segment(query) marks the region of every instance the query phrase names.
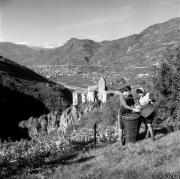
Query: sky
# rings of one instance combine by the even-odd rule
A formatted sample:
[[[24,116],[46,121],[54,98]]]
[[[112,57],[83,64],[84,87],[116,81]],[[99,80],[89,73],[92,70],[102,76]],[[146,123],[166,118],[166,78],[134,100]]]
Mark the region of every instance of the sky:
[[[15,43],[49,47],[61,45],[71,38],[88,39],[98,41],[119,39],[134,34],[139,33],[147,27],[156,23],[161,23],[176,17],[180,17],[180,0],[0,0],[0,41],[7,41]]]

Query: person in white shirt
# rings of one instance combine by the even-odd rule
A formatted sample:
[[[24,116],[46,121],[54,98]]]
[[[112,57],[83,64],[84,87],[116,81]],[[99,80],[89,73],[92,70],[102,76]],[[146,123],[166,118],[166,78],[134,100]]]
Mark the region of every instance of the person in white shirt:
[[[154,101],[155,103],[155,101],[152,94],[151,93],[147,93],[144,88],[140,87],[142,88],[138,88],[136,91],[137,95],[138,93],[139,99],[139,103],[141,107],[142,110],[146,105],[148,105],[149,103],[153,104]],[[154,139],[155,141],[154,134],[152,126],[152,123],[155,116],[155,112],[152,112],[148,117],[144,118],[143,119],[144,122],[146,127],[146,138],[148,138],[150,133],[151,136],[151,138],[154,142]]]

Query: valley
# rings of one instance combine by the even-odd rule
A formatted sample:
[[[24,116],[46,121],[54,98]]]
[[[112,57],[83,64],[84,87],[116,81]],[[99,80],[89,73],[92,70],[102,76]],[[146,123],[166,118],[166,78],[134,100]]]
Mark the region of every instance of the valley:
[[[131,84],[134,85],[143,81],[151,81],[151,77],[153,76],[155,67],[159,66],[159,62],[162,60],[164,51],[169,47],[178,46],[180,43],[180,18],[177,17],[168,21],[150,26],[138,34],[136,34],[120,39],[109,41],[96,42],[88,39],[81,39],[73,38],[69,40],[63,45],[54,49],[33,48],[23,45],[19,45],[6,42],[0,42],[0,54],[5,57],[26,66],[45,77],[59,83],[65,84],[68,86],[86,87],[97,82],[102,75],[106,78],[108,84],[115,83],[121,78],[123,78]]]

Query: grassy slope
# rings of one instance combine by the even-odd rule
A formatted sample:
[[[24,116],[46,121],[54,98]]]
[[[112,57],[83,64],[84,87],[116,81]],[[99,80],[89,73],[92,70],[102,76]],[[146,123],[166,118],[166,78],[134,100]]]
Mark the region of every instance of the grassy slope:
[[[64,162],[63,164],[54,166],[38,174],[33,175],[33,177],[41,178],[56,179],[67,178],[65,179],[72,178],[74,179],[79,178],[119,178],[127,179],[136,178],[142,179],[145,178],[163,178],[161,179],[170,178],[180,178],[180,132],[176,132],[165,136],[161,135],[157,136],[157,140],[153,143],[150,139],[143,140],[135,144],[129,144],[125,146],[121,146],[117,141],[116,143],[102,148],[98,148],[91,150],[88,152],[82,152],[76,157]]]

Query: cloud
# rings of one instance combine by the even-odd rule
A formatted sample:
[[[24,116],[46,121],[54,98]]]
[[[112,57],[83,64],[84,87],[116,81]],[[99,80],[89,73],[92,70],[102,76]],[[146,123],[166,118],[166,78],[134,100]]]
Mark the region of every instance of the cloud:
[[[87,34],[87,37],[85,38],[91,39],[95,41],[102,41],[104,39],[102,37],[94,34]]]
[[[0,3],[3,7],[9,5],[11,3],[12,3],[13,0],[1,0]]]
[[[55,48],[63,45],[63,43],[62,42],[54,43],[37,43],[35,44],[34,42],[34,44],[21,41],[17,42],[15,42],[15,44],[24,45],[31,47],[35,47],[50,48]]]
[[[2,32],[1,32],[1,28],[0,28],[0,42],[2,41]],[[1,26],[0,26],[1,27]]]
[[[172,6],[170,5],[175,6],[176,6],[180,5],[180,4],[179,0],[161,0],[160,2],[161,6],[170,6],[168,5]]]
[[[160,4],[164,6],[165,5],[167,5],[171,3],[173,1],[171,0],[161,0]]]
[[[69,28],[74,28],[72,29],[77,28],[81,28],[91,26],[97,25],[107,22],[107,18],[97,18],[99,19],[95,19],[85,22],[76,23],[69,26]]]
[[[29,46],[29,43],[22,41],[18,41],[20,42],[15,42],[16,44],[21,45],[25,45]]]
[[[65,26],[60,26],[59,25],[58,30],[69,30],[78,29],[87,28],[95,26],[99,26],[105,24],[109,24],[117,22],[121,22],[127,19],[130,15],[130,11],[133,7],[134,4],[132,3],[131,5],[127,5],[122,7],[113,9],[111,13],[105,16],[97,17],[97,18],[86,21],[81,22],[77,22],[73,24]]]
[[[63,45],[64,44],[60,42],[58,43],[47,43],[38,45],[39,47],[48,48],[55,48]]]

